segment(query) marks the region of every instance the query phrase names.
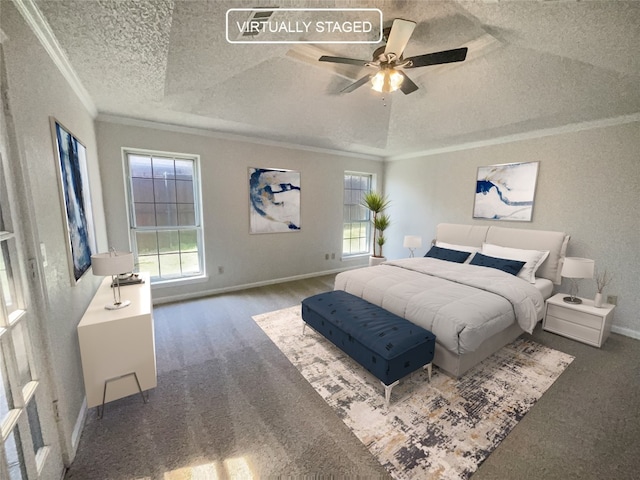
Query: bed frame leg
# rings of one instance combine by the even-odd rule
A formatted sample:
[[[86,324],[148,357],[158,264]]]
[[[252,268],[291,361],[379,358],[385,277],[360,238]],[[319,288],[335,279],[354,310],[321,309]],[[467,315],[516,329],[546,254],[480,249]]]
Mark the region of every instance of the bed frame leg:
[[[396,380],[396,381],[389,385],[387,385],[382,382],[381,383],[383,386],[385,390],[385,408],[389,407],[391,392],[394,386],[398,385],[400,380]]]

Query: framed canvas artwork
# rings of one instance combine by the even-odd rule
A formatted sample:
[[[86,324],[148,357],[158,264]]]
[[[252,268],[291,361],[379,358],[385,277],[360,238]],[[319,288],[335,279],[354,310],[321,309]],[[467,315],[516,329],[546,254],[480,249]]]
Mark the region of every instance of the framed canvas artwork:
[[[51,125],[54,141],[61,200],[63,205],[65,233],[67,242],[69,265],[73,286],[77,283],[91,265],[91,254],[96,252],[96,242],[88,174],[86,148],[71,132],[53,118],[51,118]]]
[[[249,208],[250,234],[258,234],[300,231],[300,172],[289,170],[251,167],[249,171]]]
[[[532,215],[539,162],[528,162],[486,166],[478,168],[473,216],[475,218],[514,221],[531,221]]]

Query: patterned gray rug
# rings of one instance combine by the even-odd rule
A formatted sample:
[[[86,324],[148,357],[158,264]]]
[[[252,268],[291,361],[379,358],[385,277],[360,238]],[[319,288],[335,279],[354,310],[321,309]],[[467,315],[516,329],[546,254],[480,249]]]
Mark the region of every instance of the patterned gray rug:
[[[462,379],[454,380],[435,368],[430,384],[426,372],[421,370],[404,379],[393,390],[388,411],[384,406],[384,393],[379,381],[322,336],[308,327],[302,337],[301,307],[297,306],[252,317],[256,322],[394,478],[403,479],[465,479],[470,477],[573,360],[571,356],[527,340],[518,339],[472,369]]]

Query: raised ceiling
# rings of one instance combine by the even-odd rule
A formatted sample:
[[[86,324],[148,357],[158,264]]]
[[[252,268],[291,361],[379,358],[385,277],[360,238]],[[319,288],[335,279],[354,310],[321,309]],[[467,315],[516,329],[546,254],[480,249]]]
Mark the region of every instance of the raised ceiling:
[[[575,125],[636,119],[640,110],[640,1],[336,1],[312,2],[306,1],[95,0],[34,0],[101,117],[146,120],[311,147],[389,158],[399,157]],[[226,41],[226,12],[231,8],[260,6],[380,8],[386,27],[397,17],[417,22],[404,57],[465,46],[470,50],[464,63],[413,69],[407,72],[420,89],[408,96],[398,92],[382,95],[364,86],[347,95],[338,92],[371,69],[317,63],[317,53],[369,59],[377,44],[237,44]]]

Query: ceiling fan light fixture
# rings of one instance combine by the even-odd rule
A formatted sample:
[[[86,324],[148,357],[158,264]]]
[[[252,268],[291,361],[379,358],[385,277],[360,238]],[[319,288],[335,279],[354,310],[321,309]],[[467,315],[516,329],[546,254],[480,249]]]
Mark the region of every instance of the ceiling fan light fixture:
[[[395,91],[399,89],[404,79],[404,76],[396,70],[392,68],[383,68],[376,73],[371,79],[372,89],[381,93],[387,93]]]

